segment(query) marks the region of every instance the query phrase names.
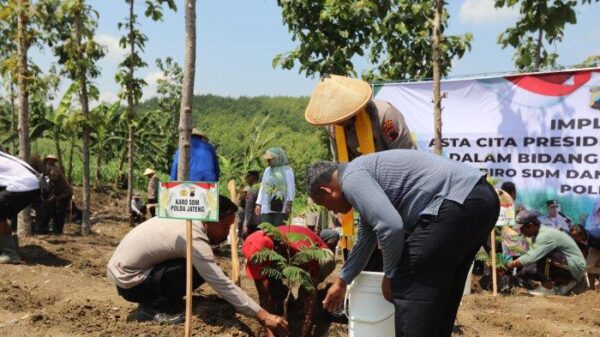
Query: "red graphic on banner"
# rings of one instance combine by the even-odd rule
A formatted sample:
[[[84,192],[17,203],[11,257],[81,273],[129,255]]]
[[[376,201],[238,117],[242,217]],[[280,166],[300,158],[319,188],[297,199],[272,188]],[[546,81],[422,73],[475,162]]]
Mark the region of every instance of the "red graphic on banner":
[[[573,92],[581,87],[590,80],[592,71],[584,71],[580,72],[568,72],[541,74],[531,75],[515,76],[505,78],[521,88],[534,93],[547,96],[565,96]],[[568,84],[564,83],[572,77],[572,82]]]

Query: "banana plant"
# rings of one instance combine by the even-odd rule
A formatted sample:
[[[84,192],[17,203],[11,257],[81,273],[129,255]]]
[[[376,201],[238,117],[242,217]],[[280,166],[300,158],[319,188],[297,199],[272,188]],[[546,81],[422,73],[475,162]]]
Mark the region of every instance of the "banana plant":
[[[90,118],[93,127],[90,128],[92,131],[90,135],[92,140],[92,149],[96,155],[96,168],[94,185],[97,189],[102,183],[102,165],[106,153],[112,153],[114,149],[117,149],[116,144],[125,144],[127,140],[124,134],[124,120],[122,117],[122,109],[119,101],[111,104],[104,103],[98,106],[91,111]]]
[[[30,140],[34,140],[49,135],[54,140],[55,150],[61,168],[64,172],[62,153],[60,145],[61,140],[65,139],[65,128],[70,118],[74,118],[71,115],[71,110],[73,95],[78,91],[79,87],[77,82],[73,82],[66,91],[59,103],[56,109],[52,109],[46,106],[43,110],[45,110],[43,116],[32,126],[30,134]],[[71,123],[75,123],[75,121],[70,121]]]

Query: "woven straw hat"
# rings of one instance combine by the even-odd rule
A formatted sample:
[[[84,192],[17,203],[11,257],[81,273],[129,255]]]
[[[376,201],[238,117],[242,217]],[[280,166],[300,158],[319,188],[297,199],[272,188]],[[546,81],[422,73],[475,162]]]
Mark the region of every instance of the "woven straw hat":
[[[57,161],[58,161],[58,157],[52,154],[50,154],[44,157],[46,158],[43,159],[43,163],[44,163],[50,160]]]
[[[319,82],[314,90],[308,105],[305,111],[305,119],[311,124],[319,126],[326,125],[337,124],[346,120],[352,117],[365,107],[371,98],[372,92],[371,86],[366,82],[361,80],[343,76],[335,75],[324,75]]]
[[[193,128],[191,132],[192,137],[193,136],[197,136],[201,138],[203,138],[207,141],[209,140],[208,136],[204,133],[198,129],[197,128]]]
[[[150,168],[146,168],[143,174],[145,176],[147,176],[154,173],[156,172],[154,170]]]

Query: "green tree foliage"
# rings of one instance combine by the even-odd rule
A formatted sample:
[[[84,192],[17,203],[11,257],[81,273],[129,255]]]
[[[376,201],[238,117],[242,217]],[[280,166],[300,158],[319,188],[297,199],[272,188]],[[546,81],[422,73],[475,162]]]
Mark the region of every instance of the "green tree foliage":
[[[124,59],[119,65],[119,69],[115,77],[116,81],[121,85],[122,90],[118,95],[127,102],[127,119],[129,127],[128,138],[128,182],[127,197],[125,205],[125,209],[129,212],[130,203],[133,196],[134,173],[135,140],[136,130],[139,124],[136,108],[139,103],[142,96],[142,87],[146,85],[143,79],[136,77],[135,72],[147,66],[146,62],[141,59],[140,52],[144,51],[147,36],[139,29],[138,17],[135,13],[135,0],[124,0],[129,6],[129,13],[123,22],[118,23],[118,28],[125,30],[126,35],[122,36],[119,42],[120,47],[129,50]],[[162,20],[163,14],[163,9],[162,7],[165,3],[171,10],[176,10],[176,6],[174,0],[145,0],[145,16],[155,21]],[[134,221],[130,218],[130,222]]]
[[[575,0],[557,0],[553,1],[539,0],[495,0],[495,7],[500,8],[504,7],[511,8],[519,5],[520,16],[514,27],[510,27],[498,36],[498,43],[504,48],[510,46],[516,49],[513,59],[516,67],[519,71],[537,71],[541,69],[554,69],[558,68],[556,61],[558,57],[557,53],[547,51],[547,45],[562,41],[565,25],[577,23],[575,8],[579,2]],[[590,4],[599,0],[582,0],[581,4]]]
[[[336,1],[324,0],[315,1],[311,0],[291,1],[276,1],[282,9],[283,20],[292,35],[292,40],[298,42],[296,49],[284,54],[277,55],[273,61],[273,66],[291,70],[298,64],[300,72],[310,76],[332,73],[344,75],[356,75],[352,59],[363,56],[368,52],[367,58],[374,67],[361,75],[368,80],[390,80],[432,78],[432,37],[434,10],[434,0],[411,1],[407,0],[340,0]],[[451,67],[451,60],[455,57],[461,58],[470,48],[471,32],[463,35],[445,36],[440,42],[441,48],[440,65],[442,74],[446,75]],[[446,26],[449,15],[445,10],[442,19],[442,30]]]
[[[591,55],[593,56],[588,56],[583,62],[577,65],[574,66],[577,68],[591,68],[600,67],[600,55]]]
[[[167,171],[169,169],[170,161],[177,149],[177,143],[178,135],[177,128],[179,121],[179,111],[181,103],[182,92],[183,74],[181,66],[175,61],[171,57],[167,57],[164,61],[160,59],[156,59],[156,64],[162,73],[162,77],[157,80],[157,96],[158,108],[155,115],[158,119],[158,131],[162,136],[163,140],[160,144],[162,151],[166,156],[159,156],[160,160],[156,162],[156,167],[161,170]]]

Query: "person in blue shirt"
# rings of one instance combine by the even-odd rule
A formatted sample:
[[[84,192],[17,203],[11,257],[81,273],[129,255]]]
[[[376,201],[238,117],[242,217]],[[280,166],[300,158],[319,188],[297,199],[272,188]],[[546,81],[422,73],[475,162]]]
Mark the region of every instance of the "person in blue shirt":
[[[215,182],[219,180],[220,170],[217,156],[214,148],[208,141],[208,137],[197,129],[194,128],[191,133],[189,176],[189,181],[204,181]],[[175,153],[170,174],[170,178],[173,182],[177,180],[177,175],[179,151],[179,148]]]

